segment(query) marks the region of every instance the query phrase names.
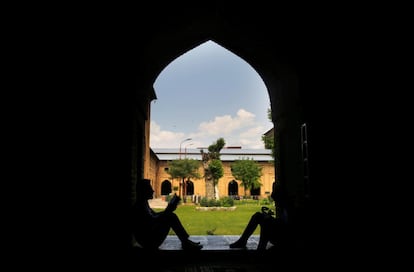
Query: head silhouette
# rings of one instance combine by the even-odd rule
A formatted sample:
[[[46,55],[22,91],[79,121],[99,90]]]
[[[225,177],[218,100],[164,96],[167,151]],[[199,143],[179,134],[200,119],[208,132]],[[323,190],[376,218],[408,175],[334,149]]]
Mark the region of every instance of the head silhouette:
[[[142,180],[138,180],[136,184],[136,196],[137,200],[145,200],[152,199],[154,191],[152,187],[149,179],[140,179]]]

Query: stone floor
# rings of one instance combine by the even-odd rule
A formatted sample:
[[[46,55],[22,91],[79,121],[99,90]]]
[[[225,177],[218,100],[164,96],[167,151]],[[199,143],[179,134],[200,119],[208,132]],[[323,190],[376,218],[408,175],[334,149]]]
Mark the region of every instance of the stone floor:
[[[240,237],[237,235],[206,235],[202,236],[191,236],[190,239],[195,242],[200,242],[203,246],[202,250],[242,250],[240,249],[233,249],[229,248],[229,244],[230,244],[237,240]],[[181,244],[177,236],[173,235],[169,235],[164,242],[159,248],[161,250],[181,250]],[[246,249],[249,250],[256,250],[258,243],[259,235],[253,235],[249,238]],[[268,247],[273,246],[269,242]]]

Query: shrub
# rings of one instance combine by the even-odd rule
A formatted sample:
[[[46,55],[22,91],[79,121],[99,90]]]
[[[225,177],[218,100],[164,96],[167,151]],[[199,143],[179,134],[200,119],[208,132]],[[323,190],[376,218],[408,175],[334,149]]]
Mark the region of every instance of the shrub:
[[[218,201],[215,199],[209,199],[208,202],[208,207],[216,207],[220,206],[220,201]]]
[[[200,199],[200,206],[203,207],[230,207],[234,206],[234,201],[232,198],[228,197],[224,197],[218,200],[212,199],[208,199],[204,197]]]
[[[270,205],[271,204],[269,199],[267,198],[263,198],[260,202],[261,205]]]
[[[233,198],[229,197],[223,197],[221,200],[221,206],[226,207],[230,207],[234,206],[234,202]]]
[[[204,197],[202,197],[200,201],[200,206],[205,207],[209,206],[208,205],[208,199]]]

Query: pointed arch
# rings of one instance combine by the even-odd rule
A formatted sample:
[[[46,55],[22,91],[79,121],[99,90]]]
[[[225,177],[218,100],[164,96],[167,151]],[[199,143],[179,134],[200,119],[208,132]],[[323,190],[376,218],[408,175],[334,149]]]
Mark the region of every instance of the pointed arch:
[[[252,188],[250,191],[251,196],[256,199],[257,198],[260,196],[261,192],[261,187],[257,187],[259,188]]]
[[[233,180],[228,183],[228,195],[231,197],[235,197],[239,195],[239,190],[238,192],[239,188],[238,183],[234,180]]]
[[[170,181],[168,180],[164,180],[161,184],[161,195],[169,195],[172,191],[172,185]]]
[[[186,195],[190,196],[194,195],[194,185],[193,180],[192,182],[189,178],[186,182]]]

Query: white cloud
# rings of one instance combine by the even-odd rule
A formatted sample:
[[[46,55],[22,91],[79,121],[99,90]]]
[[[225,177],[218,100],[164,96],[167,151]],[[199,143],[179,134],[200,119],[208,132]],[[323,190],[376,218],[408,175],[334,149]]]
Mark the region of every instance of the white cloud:
[[[180,132],[180,133],[173,132],[165,130],[161,130],[161,128],[155,121],[151,121],[150,126],[150,146],[152,147],[163,148],[171,148],[178,147],[178,146],[180,142],[185,136],[185,134]]]
[[[261,140],[261,136],[265,131],[264,127],[260,124],[256,123],[254,114],[243,109],[239,109],[236,116],[226,115],[215,117],[212,121],[206,122],[202,122],[199,126],[197,131],[192,133],[176,132],[162,130],[160,126],[155,122],[151,120],[151,130],[150,143],[151,147],[166,148],[178,148],[182,140],[188,138],[192,138],[193,140],[187,143],[188,148],[207,147],[216,141],[220,137],[224,138],[227,146],[240,146],[243,148],[264,148],[264,144]],[[181,147],[184,148],[185,144]]]
[[[264,144],[262,140],[261,141],[261,137],[265,131],[264,130],[263,126],[259,125],[251,128],[241,133],[240,134],[240,142],[242,146],[245,146],[252,149],[260,149],[264,148]]]
[[[255,138],[258,136],[256,135],[261,135],[265,132],[263,127],[261,126],[257,126],[250,128],[247,130],[241,133],[240,132],[240,137],[243,138]]]
[[[207,122],[202,122],[199,126],[199,132],[204,134],[217,136],[221,135],[222,137],[229,135],[234,132],[234,131],[253,124],[254,122],[255,115],[243,109],[241,109],[237,112],[237,116],[233,118],[229,115],[219,116],[215,117],[213,121]]]

